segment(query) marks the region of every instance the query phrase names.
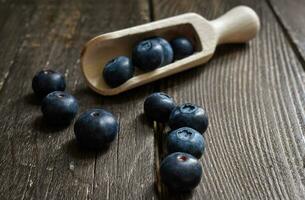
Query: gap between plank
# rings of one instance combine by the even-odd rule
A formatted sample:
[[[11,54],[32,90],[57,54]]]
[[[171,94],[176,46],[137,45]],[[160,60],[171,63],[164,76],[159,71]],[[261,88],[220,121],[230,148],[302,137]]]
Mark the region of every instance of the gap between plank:
[[[149,11],[149,15],[150,21],[154,21],[155,19],[155,13],[154,15],[155,12],[154,11],[153,0],[148,0]]]
[[[163,184],[161,182],[159,170],[160,169],[160,165],[164,152],[164,148],[163,139],[164,135],[163,134],[164,130],[164,126],[161,125],[156,122],[153,122],[154,142],[154,163],[155,183],[155,190],[157,193],[158,199],[162,200],[165,199],[164,194],[165,193]],[[153,0],[148,0],[149,12],[149,21],[155,21],[155,16],[154,5]],[[159,81],[154,84],[153,88],[153,92],[160,92],[161,85]]]
[[[297,46],[297,45],[293,40],[293,39],[290,34],[288,30],[285,26],[283,22],[279,16],[279,15],[274,8],[270,0],[266,0],[268,6],[275,17],[276,20],[279,24],[292,49],[297,58],[302,66],[302,67],[305,71],[305,62],[304,58],[303,58],[301,53]]]

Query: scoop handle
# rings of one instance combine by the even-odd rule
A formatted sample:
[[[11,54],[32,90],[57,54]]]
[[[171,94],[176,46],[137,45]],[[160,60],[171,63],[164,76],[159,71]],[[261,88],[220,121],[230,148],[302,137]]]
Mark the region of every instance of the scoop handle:
[[[248,41],[256,35],[260,28],[260,21],[258,16],[254,10],[246,6],[239,6],[232,9],[223,15],[216,19],[211,21],[210,22],[216,33],[218,37],[218,44],[233,43],[243,43]]]

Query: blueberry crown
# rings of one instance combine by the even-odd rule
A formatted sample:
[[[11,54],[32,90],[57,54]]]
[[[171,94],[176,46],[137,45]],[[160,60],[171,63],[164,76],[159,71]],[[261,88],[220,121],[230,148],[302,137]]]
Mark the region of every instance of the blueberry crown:
[[[190,113],[194,112],[197,108],[198,107],[192,104],[185,104],[180,107],[181,112],[186,113]]]
[[[178,130],[177,133],[178,138],[185,140],[186,140],[190,139],[193,135],[192,131],[191,131],[187,129],[181,129],[183,130]]]
[[[146,51],[150,49],[151,49],[152,45],[150,41],[149,40],[145,40],[147,41],[144,41],[140,43],[140,47],[141,49]]]

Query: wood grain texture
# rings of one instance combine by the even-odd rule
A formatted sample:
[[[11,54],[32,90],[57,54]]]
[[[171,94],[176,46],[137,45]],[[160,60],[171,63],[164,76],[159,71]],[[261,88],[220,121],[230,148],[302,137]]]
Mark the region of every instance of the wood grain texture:
[[[305,103],[304,72],[300,62],[283,30],[265,1],[235,0],[222,1],[192,0],[153,0],[150,10],[146,1],[134,0],[126,2],[121,0],[89,1],[67,1],[27,0],[21,1],[8,0],[0,2],[0,118],[0,199],[157,199],[153,186],[154,180],[154,150],[161,160],[165,151],[161,135],[162,127],[155,128],[156,137],[141,115],[143,99],[148,93],[159,89],[172,95],[179,103],[191,102],[204,106],[208,111],[210,118],[210,127],[206,134],[207,148],[202,161],[204,172],[201,184],[192,194],[179,195],[169,193],[163,186],[160,191],[160,199],[305,199],[305,169],[304,107]],[[85,86],[79,70],[79,56],[82,45],[90,38],[95,35],[143,23],[149,21],[149,16],[158,19],[190,11],[196,12],[211,19],[240,4],[249,5],[257,11],[262,21],[262,29],[257,38],[246,45],[229,45],[218,48],[213,59],[206,65],[115,97],[104,97],[96,95]],[[32,95],[31,80],[35,72],[42,68],[53,68],[65,74],[68,85],[68,90],[80,100],[81,111],[94,107],[104,107],[117,115],[120,121],[121,131],[119,136],[109,149],[98,153],[79,150],[73,139],[73,126],[56,128],[47,126],[42,120],[38,101]]]
[[[304,14],[305,6],[305,1],[301,0],[289,0],[291,1],[283,0],[277,0],[279,1],[271,0],[266,1],[268,2],[277,17],[283,26],[287,34],[296,50],[297,53],[301,55],[301,60],[304,66],[305,62],[305,41],[304,37],[305,33],[305,12]]]
[[[30,18],[34,11],[34,7],[32,6],[25,7],[21,6],[17,6],[5,2],[0,5],[0,10],[1,14],[0,23],[0,45],[1,43],[0,55],[2,62],[1,61],[0,80],[0,92],[3,86],[3,85],[9,74],[9,71],[14,62],[14,59],[18,52],[22,51],[23,45],[24,45],[23,41],[26,36],[24,34],[27,28],[25,25]]]
[[[176,1],[172,0],[153,0],[155,20],[190,11],[194,11],[210,19],[215,17],[236,5],[244,4],[250,6],[259,14],[262,24],[262,28],[258,36],[247,45],[230,45],[219,47],[210,62],[204,66],[191,70],[183,74],[173,76],[159,82],[161,86],[160,90],[168,93],[174,97],[178,103],[191,102],[205,107],[209,115],[210,125],[205,135],[207,143],[206,152],[201,160],[203,165],[204,173],[200,186],[191,194],[180,195],[168,193],[163,186],[162,199],[183,199],[187,198],[198,199],[305,199],[305,175],[304,164],[305,160],[304,113],[305,98],[304,77],[304,71],[281,27],[265,1],[248,1],[231,0],[227,1],[187,0]]]
[[[143,23],[149,21],[148,4],[143,1],[133,0],[126,4],[119,0],[103,1],[74,1],[72,5],[67,1],[28,1],[16,4],[16,8],[7,18],[0,31],[2,47],[0,53],[2,60],[0,67],[2,84],[0,94],[0,133],[0,199],[148,199],[156,199],[153,188],[154,178],[153,156],[154,152],[154,139],[149,127],[141,118],[143,98],[152,90],[154,86],[147,86],[116,97],[108,98],[96,95],[87,88],[84,81],[81,77],[79,62],[80,49],[85,42],[94,35]],[[102,107],[112,112],[119,118],[121,130],[120,134],[108,150],[99,153],[82,151],[78,149],[74,141],[73,126],[56,128],[46,125],[41,118],[39,103],[32,94],[31,80],[36,71],[44,68],[52,68],[65,74],[67,81],[67,91],[76,96],[80,103],[81,111],[94,107]]]

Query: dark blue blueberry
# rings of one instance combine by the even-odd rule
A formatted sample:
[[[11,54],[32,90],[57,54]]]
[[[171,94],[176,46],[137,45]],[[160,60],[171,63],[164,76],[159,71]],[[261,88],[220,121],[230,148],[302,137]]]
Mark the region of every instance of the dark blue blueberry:
[[[161,162],[160,170],[160,174],[162,182],[171,190],[179,192],[189,191],[195,188],[199,183],[201,179],[202,173],[202,166],[196,158],[189,154],[180,152],[176,152],[169,155]]]
[[[208,118],[207,114],[204,109],[195,105],[187,103],[177,107],[173,110],[170,116],[169,121],[169,125],[172,130],[174,130],[183,127],[189,127],[194,129],[202,133],[204,133],[206,130],[208,126]]]
[[[202,155],[204,151],[205,145],[203,136],[197,131],[191,128],[187,127],[183,127],[178,129],[177,129],[170,132],[167,137],[167,149],[169,153],[178,152],[182,152],[190,154],[199,159]]]
[[[163,38],[161,37],[158,37],[154,38],[151,39],[155,39],[157,41],[162,45],[164,53],[164,61],[162,65],[162,66],[167,65],[173,62],[173,57],[174,55],[173,50],[169,42]]]
[[[43,97],[52,92],[57,91],[64,91],[66,86],[64,76],[60,73],[56,72],[52,70],[41,70],[43,71],[39,71],[34,77],[32,81],[32,88],[36,95],[40,97]]]
[[[186,57],[192,54],[193,54],[194,50],[193,46],[191,42],[191,41],[184,37],[178,37],[174,39],[170,42],[170,43],[174,52],[174,56],[175,60],[181,59]]]
[[[90,109],[80,115],[76,122],[74,126],[74,131],[76,138],[77,142],[83,147],[90,149],[101,149],[107,147],[115,138],[118,133],[119,129],[119,125],[117,120],[112,113],[109,112],[102,109]]]
[[[176,105],[172,97],[164,93],[160,92],[161,93],[154,93],[149,96],[145,99],[144,106],[144,111],[147,117],[151,120],[152,120],[163,123],[168,121],[171,112],[175,107]]]
[[[117,57],[107,63],[104,68],[103,75],[105,82],[111,87],[116,87],[122,84],[132,77],[134,73],[134,67],[131,62],[129,58],[124,56],[120,56],[118,57]]]
[[[77,113],[79,108],[77,100],[71,95],[65,92],[60,91],[56,91],[51,93],[50,93],[43,99],[41,109],[44,117],[47,122],[51,124],[68,124],[73,120]]]
[[[157,41],[152,39],[148,39],[143,41],[142,41],[135,46],[132,53],[132,61],[136,67],[138,67],[143,70],[148,71],[153,70],[157,68],[162,66],[164,62],[164,53],[162,45]]]

